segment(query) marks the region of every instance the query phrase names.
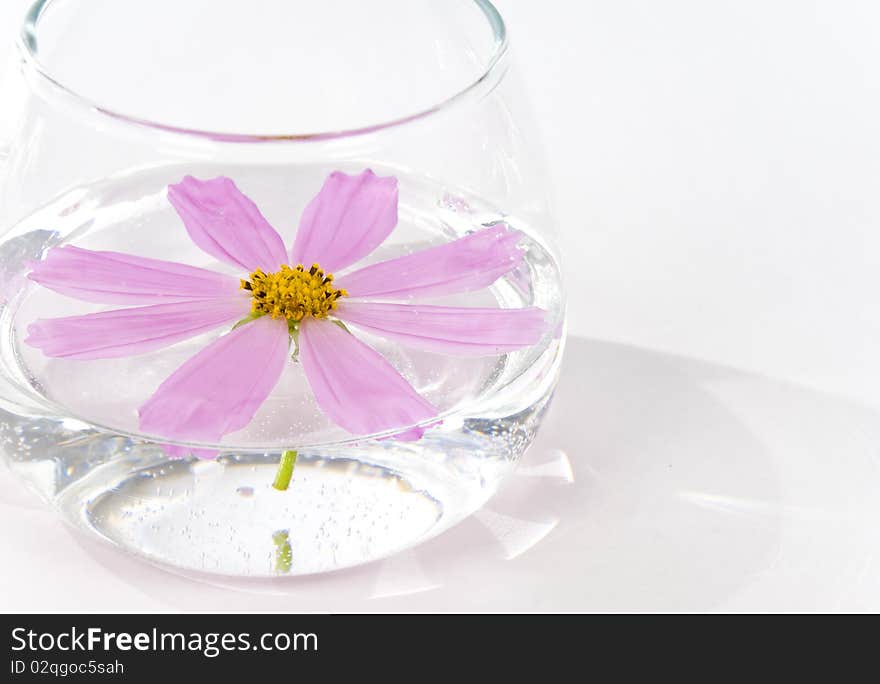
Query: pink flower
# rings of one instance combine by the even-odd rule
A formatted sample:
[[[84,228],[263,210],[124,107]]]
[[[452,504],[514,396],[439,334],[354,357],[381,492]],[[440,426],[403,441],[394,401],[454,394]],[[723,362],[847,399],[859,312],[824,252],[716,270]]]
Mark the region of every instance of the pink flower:
[[[201,350],[168,377],[139,410],[140,427],[145,433],[180,442],[216,443],[225,435],[244,428],[275,387],[287,362],[291,338],[297,342],[301,364],[320,410],[349,433],[359,436],[406,428],[405,436],[416,438],[438,413],[381,355],[354,336],[341,322],[402,344],[443,354],[494,355],[536,344],[547,330],[541,309],[464,308],[388,302],[483,289],[522,263],[518,233],[501,226],[483,229],[453,242],[354,270],[335,279],[328,273],[345,269],[371,253],[389,236],[397,222],[398,185],[394,177],[378,177],[369,169],[354,177],[334,171],[305,209],[291,252],[253,203],[226,177],[203,181],[190,177],[168,188],[168,196],[194,243],[214,258],[240,268],[247,276],[243,280],[197,267],[125,254],[64,246],[51,249],[30,274],[31,279],[52,290],[88,302],[139,306],[77,316],[38,320],[29,326],[27,342],[48,356],[84,360],[134,355],[160,349],[220,326],[242,323]],[[192,450],[169,446],[169,453],[185,455]],[[196,449],[197,456],[212,457],[216,452]]]

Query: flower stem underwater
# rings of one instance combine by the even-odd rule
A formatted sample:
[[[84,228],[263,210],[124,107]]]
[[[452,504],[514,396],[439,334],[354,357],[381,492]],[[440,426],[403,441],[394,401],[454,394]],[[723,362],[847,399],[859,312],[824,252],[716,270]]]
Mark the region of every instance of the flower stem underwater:
[[[286,450],[282,455],[279,466],[273,485],[274,488],[280,491],[286,491],[289,487],[297,457],[297,451],[293,450]]]

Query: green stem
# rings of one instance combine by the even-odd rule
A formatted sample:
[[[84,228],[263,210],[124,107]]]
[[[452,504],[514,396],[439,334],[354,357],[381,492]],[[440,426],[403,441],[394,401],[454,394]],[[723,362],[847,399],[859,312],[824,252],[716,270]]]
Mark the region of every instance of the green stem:
[[[273,533],[273,542],[275,546],[275,571],[278,573],[286,573],[290,572],[292,565],[292,550],[289,538],[289,530],[281,530]]]
[[[280,491],[286,491],[289,487],[297,457],[297,451],[293,450],[286,450],[282,455],[273,485],[274,488]]]

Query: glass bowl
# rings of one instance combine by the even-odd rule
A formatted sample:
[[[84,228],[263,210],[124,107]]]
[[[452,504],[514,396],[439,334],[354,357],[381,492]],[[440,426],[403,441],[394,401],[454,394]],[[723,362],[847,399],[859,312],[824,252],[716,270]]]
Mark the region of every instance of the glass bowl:
[[[15,62],[1,88],[9,107],[2,128],[0,227],[0,439],[6,464],[73,524],[149,561],[193,571],[242,576],[296,575],[328,571],[381,558],[436,535],[475,511],[494,493],[532,441],[555,386],[564,340],[564,303],[551,214],[543,192],[540,157],[523,92],[511,67],[505,25],[492,4],[481,0],[442,3],[407,0],[305,2],[263,0],[247,3],[40,0],[25,18]],[[387,384],[328,336],[329,368],[347,367],[349,386],[369,431],[358,430],[328,410],[305,361],[319,349],[289,312],[281,315],[293,357],[245,424],[212,440],[144,426],[144,406],[189,359],[237,333],[231,322],[169,343],[103,359],[54,354],[35,342],[39,321],[85,316],[120,308],[105,296],[107,274],[89,260],[68,276],[102,296],[84,298],[37,275],[57,254],[111,253],[178,263],[241,278],[248,307],[257,301],[254,273],[234,268],[195,238],[185,211],[205,206],[201,195],[183,209],[174,201],[180,188],[203,192],[223,177],[250,200],[286,244],[293,244],[318,195],[334,183],[394,189],[394,228],[355,267],[362,268],[494,235],[515,236],[516,258],[496,279],[472,270],[481,286],[397,296],[393,306],[419,305],[422,318],[432,311],[503,310],[541,311],[541,330],[526,342],[480,354],[458,354],[381,333],[386,323],[340,322],[333,335],[354,335],[388,366]],[[248,393],[241,383],[272,365],[275,357],[254,346],[247,368],[217,365],[209,400],[227,408]],[[433,408],[430,415],[403,411],[397,423],[378,420],[397,377]],[[278,324],[273,315],[244,320],[242,330]],[[206,234],[231,215],[225,205],[216,210]],[[339,285],[354,281],[348,264],[334,273]],[[105,348],[131,331],[93,337]],[[58,330],[54,343],[69,349],[75,335]],[[492,327],[472,344],[491,344]],[[122,267],[112,278],[124,284],[130,273]],[[424,271],[400,277],[414,283]],[[230,240],[246,234],[235,224]]]

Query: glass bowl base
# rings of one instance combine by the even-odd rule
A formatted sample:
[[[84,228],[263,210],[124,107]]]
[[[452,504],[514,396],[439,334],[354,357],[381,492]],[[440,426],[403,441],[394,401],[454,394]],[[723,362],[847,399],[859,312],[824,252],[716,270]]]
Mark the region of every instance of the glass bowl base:
[[[271,487],[278,460],[238,458],[199,462],[168,462],[133,472],[106,491],[68,499],[68,518],[115,544],[149,560],[189,570],[230,575],[261,576],[316,573],[347,567],[389,555],[447,528],[451,512],[456,510],[453,492],[420,490],[402,475],[389,469],[348,459],[300,458],[289,489],[281,492]]]
[[[57,509],[65,521],[147,561],[188,571],[246,577],[265,577],[312,574],[340,569],[379,559],[435,536],[477,510],[492,496],[533,440],[555,383],[551,381],[535,403],[522,411],[504,417],[447,421],[414,443],[389,439],[300,450],[289,488],[281,492],[272,487],[282,453],[224,453],[214,460],[169,459],[157,444],[87,428],[71,419],[19,416],[0,409],[0,443],[9,469]]]

